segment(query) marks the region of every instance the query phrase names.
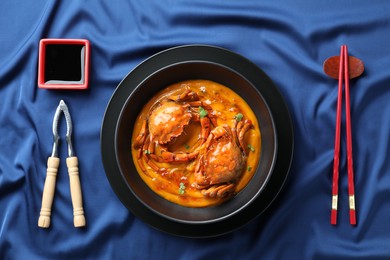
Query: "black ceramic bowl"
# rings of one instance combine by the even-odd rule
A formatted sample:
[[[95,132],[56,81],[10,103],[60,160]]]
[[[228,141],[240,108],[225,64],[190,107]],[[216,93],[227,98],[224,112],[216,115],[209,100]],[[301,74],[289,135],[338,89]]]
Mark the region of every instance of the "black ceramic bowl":
[[[103,161],[108,178],[113,188],[123,203],[137,216],[154,227],[167,232],[178,235],[196,237],[212,236],[222,234],[238,228],[265,210],[281,189],[289,169],[292,155],[292,129],[288,112],[278,91],[269,78],[257,67],[245,58],[227,50],[215,47],[194,45],[196,46],[182,46],[164,51],[148,59],[127,75],[119,85],[112,98],[107,109],[103,123],[101,136]],[[231,199],[217,206],[202,208],[190,208],[181,206],[168,201],[153,192],[141,179],[135,167],[131,153],[131,137],[135,121],[143,106],[159,91],[171,84],[190,79],[203,79],[215,81],[230,88],[242,97],[254,111],[260,126],[262,149],[259,164],[253,177],[245,188]]]

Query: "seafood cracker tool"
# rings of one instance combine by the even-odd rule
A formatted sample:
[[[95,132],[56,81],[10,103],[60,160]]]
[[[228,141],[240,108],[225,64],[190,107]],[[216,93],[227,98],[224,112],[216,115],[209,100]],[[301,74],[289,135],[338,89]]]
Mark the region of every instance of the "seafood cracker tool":
[[[66,121],[67,130],[66,133],[66,139],[68,147],[68,154],[69,156],[66,160],[70,181],[70,188],[73,207],[74,221],[74,227],[82,227],[86,225],[82,201],[82,194],[79,176],[78,159],[75,155],[71,140],[72,128],[72,123],[69,111],[67,106],[63,100],[61,100],[56,110],[53,121],[53,138],[54,140],[52,153],[47,162],[47,170],[42,199],[42,205],[38,222],[38,226],[44,228],[48,228],[50,224],[51,209],[54,196],[56,181],[60,160],[58,156],[58,150],[60,138],[58,131],[58,126],[61,113],[63,113]]]

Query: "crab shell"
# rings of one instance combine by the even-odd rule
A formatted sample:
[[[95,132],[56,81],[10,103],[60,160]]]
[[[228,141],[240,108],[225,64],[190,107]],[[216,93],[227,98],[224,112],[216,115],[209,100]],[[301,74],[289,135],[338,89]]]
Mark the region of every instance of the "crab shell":
[[[232,130],[226,125],[222,126],[218,126],[212,130],[208,139],[205,144],[206,148],[205,153],[200,156],[195,175],[195,182],[198,189],[203,189],[212,186],[230,186],[229,190],[235,186],[228,185],[234,183],[241,177],[246,162],[246,158],[238,144],[237,135],[233,135]]]
[[[209,148],[204,160],[204,173],[205,181],[210,185],[235,182],[241,175],[245,166],[245,161],[241,150],[234,140],[233,142],[230,138],[221,138],[215,141]]]
[[[189,104],[182,104],[172,101],[166,101],[154,109],[150,113],[148,126],[151,139],[152,140],[161,144],[166,144],[170,142],[183,133],[185,127],[189,125],[192,115],[189,110]]]

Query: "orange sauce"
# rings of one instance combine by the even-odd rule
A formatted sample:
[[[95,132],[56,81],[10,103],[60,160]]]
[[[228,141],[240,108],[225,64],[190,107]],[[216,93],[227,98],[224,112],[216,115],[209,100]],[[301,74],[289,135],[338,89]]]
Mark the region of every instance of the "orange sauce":
[[[148,118],[151,108],[158,102],[169,96],[181,94],[184,90],[188,89],[197,93],[200,99],[211,107],[216,118],[217,125],[221,125],[226,124],[233,128],[236,115],[241,113],[245,118],[251,120],[253,126],[245,135],[245,144],[249,145],[247,149],[248,153],[244,170],[235,188],[235,194],[244,188],[250,180],[255,172],[259,161],[261,150],[261,135],[258,123],[255,115],[247,103],[237,94],[227,87],[212,81],[204,80],[188,80],[171,85],[158,93],[143,107],[135,123],[132,138],[132,144],[140,133],[145,118]],[[165,168],[166,171],[160,172],[153,170],[142,158],[140,163],[137,156],[139,151],[132,146],[132,157],[138,172],[143,181],[156,193],[171,202],[188,207],[206,207],[219,204],[228,198],[213,198],[205,197],[200,190],[194,186],[195,179],[194,175],[196,164],[196,159],[185,162],[177,163],[153,162],[160,168]],[[189,153],[195,150],[199,143],[199,135],[201,127],[199,122],[192,122],[184,129],[184,133],[179,136],[176,140],[169,145],[169,151],[177,153],[182,152]]]

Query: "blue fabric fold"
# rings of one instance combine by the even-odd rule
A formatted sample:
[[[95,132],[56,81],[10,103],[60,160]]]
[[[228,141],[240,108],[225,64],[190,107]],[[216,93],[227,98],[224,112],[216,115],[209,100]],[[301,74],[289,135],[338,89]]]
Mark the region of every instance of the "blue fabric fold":
[[[390,164],[388,159],[390,139],[390,37],[390,2],[384,0],[366,1],[312,1],[222,1],[190,0],[130,1],[42,1],[1,0],[0,5],[0,259],[218,259],[390,259],[390,227],[387,223],[390,215]],[[267,73],[281,92],[291,113],[294,129],[294,158],[289,176],[280,194],[266,211],[243,227],[228,234],[213,238],[195,239],[178,237],[155,230],[133,215],[118,199],[107,180],[101,160],[100,141],[100,130],[105,110],[110,98],[120,81],[139,63],[162,50],[185,44],[206,44],[227,48],[251,60]],[[322,65],[327,57],[338,55],[341,44],[348,44],[350,54],[363,60],[366,70],[361,77],[351,81],[351,104],[357,219],[357,226],[350,226],[349,221],[345,127],[345,117],[342,118],[339,205],[338,224],[332,227],[330,220],[334,135],[337,95],[337,81],[323,74]],[[51,124],[56,107],[62,98],[68,104],[74,125],[73,140],[75,151],[78,157],[87,227],[79,229],[73,227],[73,214],[65,159],[67,155],[66,141],[62,140],[59,152],[61,159],[52,211],[52,223],[50,229],[41,229],[37,225],[46,170],[46,162],[52,148]],[[73,38],[88,39],[91,44],[90,86],[88,90],[80,91],[38,89],[37,80],[39,40],[44,38]],[[65,124],[60,123],[61,137],[65,132]]]

